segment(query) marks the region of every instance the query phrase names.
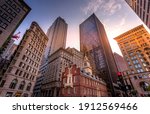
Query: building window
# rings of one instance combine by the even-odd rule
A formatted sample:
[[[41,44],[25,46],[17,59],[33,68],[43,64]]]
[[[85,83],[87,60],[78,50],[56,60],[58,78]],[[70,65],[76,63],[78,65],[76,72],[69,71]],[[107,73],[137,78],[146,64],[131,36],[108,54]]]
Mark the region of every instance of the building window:
[[[8,25],[5,23],[3,23],[0,19],[0,27],[4,29],[6,29]]]
[[[147,84],[149,83],[142,81],[144,82],[140,82],[140,87],[145,91],[149,91],[150,84]]]
[[[15,89],[16,85],[17,85],[18,81],[17,79],[14,79],[11,83],[9,87],[11,89]]]
[[[7,92],[5,96],[6,97],[12,97],[13,93],[14,92]]]
[[[6,3],[10,5],[12,4],[12,1],[11,0],[7,0]]]
[[[73,90],[74,90],[74,94],[76,94],[76,87],[74,87]]]
[[[3,13],[2,18],[7,19],[8,15],[5,13]]]
[[[15,10],[17,8],[15,4],[12,5],[12,6]]]
[[[22,74],[22,71],[20,71],[19,76],[23,75]]]
[[[7,20],[10,24],[11,23],[13,19],[10,17],[9,16]]]
[[[14,12],[13,11],[12,16],[15,18],[17,14]]]
[[[32,84],[30,82],[27,86],[26,90],[29,91],[30,91]]]
[[[7,9],[7,5],[5,4],[4,3],[1,7],[3,8],[1,9],[5,9],[3,10]]]
[[[23,63],[21,62],[20,61],[19,67],[21,67]]]
[[[68,94],[72,93],[71,92],[71,88],[68,88]]]
[[[15,73],[15,75],[18,75],[19,71],[18,68]]]
[[[0,30],[0,36],[2,34],[2,30]]]
[[[7,80],[2,80],[0,84],[0,87],[3,87],[6,81]]]
[[[18,89],[23,90],[25,86],[25,81],[22,81]]]
[[[10,15],[12,13],[12,9],[9,8],[7,11]]]
[[[148,2],[147,14],[148,13],[150,12],[150,0]]]
[[[21,10],[18,8],[16,9],[17,13],[20,13]]]

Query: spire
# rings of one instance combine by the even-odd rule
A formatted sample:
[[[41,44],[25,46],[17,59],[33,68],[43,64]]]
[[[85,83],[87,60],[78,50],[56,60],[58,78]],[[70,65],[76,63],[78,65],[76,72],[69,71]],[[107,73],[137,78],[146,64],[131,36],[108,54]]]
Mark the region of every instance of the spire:
[[[84,57],[84,61],[83,70],[86,72],[91,74],[92,76],[92,68],[89,61],[88,57],[87,57],[85,53]]]

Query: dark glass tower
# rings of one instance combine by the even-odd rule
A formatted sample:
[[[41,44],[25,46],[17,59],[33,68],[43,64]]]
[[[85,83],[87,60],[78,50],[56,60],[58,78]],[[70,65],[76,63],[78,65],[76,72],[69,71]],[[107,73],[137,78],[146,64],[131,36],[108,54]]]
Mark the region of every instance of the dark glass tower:
[[[107,85],[108,85],[109,91],[113,97],[114,95],[115,97],[115,90],[113,85],[115,84],[112,84],[117,82],[117,68],[115,63],[114,58],[109,42],[103,25],[95,15],[96,14],[92,14],[91,16],[82,23],[80,25],[80,48],[81,52],[82,52],[86,53],[90,61],[91,65],[93,69],[94,74],[99,76],[101,78],[106,81]]]

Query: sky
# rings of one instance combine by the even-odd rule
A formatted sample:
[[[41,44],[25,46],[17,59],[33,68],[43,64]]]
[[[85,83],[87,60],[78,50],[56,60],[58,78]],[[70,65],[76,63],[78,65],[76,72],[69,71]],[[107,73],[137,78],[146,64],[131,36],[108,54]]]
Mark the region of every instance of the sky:
[[[103,24],[105,28],[111,47],[113,52],[118,52],[116,53],[121,54],[121,52],[116,42],[113,38],[141,24],[144,24],[134,12],[128,5],[125,1],[126,0],[25,0],[25,1],[32,9],[30,12],[16,31],[15,33],[21,32],[20,36],[21,36],[20,40],[19,40],[14,43],[18,44],[26,30],[29,28],[32,21],[36,21],[38,23],[45,33],[47,33],[48,28],[50,27],[57,17],[61,16],[65,20],[68,25],[67,38],[67,42],[66,47],[73,47],[79,50],[80,50],[79,41],[79,24],[80,24],[85,20],[92,14],[95,13],[96,15]],[[148,28],[144,25],[146,29]]]

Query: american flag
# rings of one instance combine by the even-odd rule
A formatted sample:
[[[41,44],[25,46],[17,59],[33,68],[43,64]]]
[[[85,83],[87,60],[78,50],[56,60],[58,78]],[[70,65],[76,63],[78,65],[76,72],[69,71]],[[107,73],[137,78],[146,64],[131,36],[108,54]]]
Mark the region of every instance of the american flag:
[[[17,40],[21,37],[19,36],[20,32],[19,31],[18,33],[13,35],[12,38],[16,39]]]

